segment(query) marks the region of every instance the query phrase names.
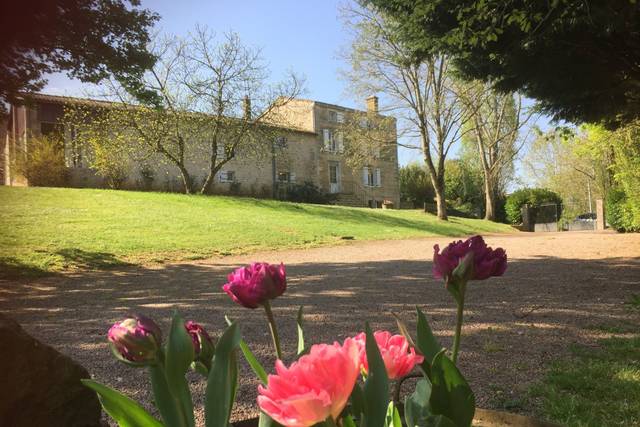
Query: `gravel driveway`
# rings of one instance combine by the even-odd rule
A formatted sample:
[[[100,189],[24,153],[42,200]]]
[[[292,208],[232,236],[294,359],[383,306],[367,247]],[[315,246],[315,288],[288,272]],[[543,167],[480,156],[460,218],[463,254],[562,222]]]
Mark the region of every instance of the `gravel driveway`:
[[[110,271],[78,273],[23,281],[0,281],[0,311],[18,320],[31,334],[79,361],[99,381],[114,386],[149,406],[145,371],[132,369],[116,361],[108,351],[105,334],[109,326],[129,311],[139,311],[156,319],[166,332],[172,311],[177,308],[186,319],[195,319],[217,334],[224,325],[224,315],[241,320],[244,338],[268,368],[272,365],[270,341],[262,311],[244,309],[234,304],[220,289],[229,270],[254,260],[287,263],[289,286],[287,293],[273,303],[288,357],[295,351],[295,314],[299,305],[305,305],[307,340],[317,343],[338,340],[362,330],[366,319],[376,328],[396,329],[390,311],[406,319],[413,330],[415,303],[425,311],[442,343],[449,346],[456,308],[441,282],[431,277],[432,246],[447,244],[451,238],[426,238],[400,241],[356,242],[345,246],[263,253],[246,256],[215,259],[202,262],[133,267]],[[527,386],[539,379],[552,358],[568,354],[570,344],[594,345],[597,339],[607,336],[607,327],[638,323],[640,316],[624,304],[634,292],[640,294],[640,234],[568,232],[488,236],[488,245],[505,247],[509,257],[509,267],[504,277],[470,284],[460,364],[475,391],[479,407],[506,408],[515,412],[529,413],[535,404],[526,395]],[[235,420],[255,414],[256,381],[243,362],[241,385],[234,413]],[[201,421],[203,380],[192,374],[192,384]]]

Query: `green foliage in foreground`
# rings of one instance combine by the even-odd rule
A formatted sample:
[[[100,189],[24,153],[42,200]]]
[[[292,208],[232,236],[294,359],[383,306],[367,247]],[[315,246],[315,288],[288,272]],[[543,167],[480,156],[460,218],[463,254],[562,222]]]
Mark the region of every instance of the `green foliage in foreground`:
[[[440,221],[434,216],[417,211],[379,210],[289,203],[270,200],[216,196],[188,196],[179,194],[83,189],[0,187],[0,275],[18,275],[26,273],[38,273],[77,268],[104,268],[129,262],[184,260],[265,250],[336,244],[349,240],[396,239],[425,236],[458,236],[512,231],[509,226],[486,221],[451,217],[448,222]]]
[[[543,399],[543,412],[545,417],[570,427],[640,426],[640,336],[630,338],[611,338],[601,341],[602,348],[594,351],[593,348],[574,348],[574,359],[554,363],[543,382],[533,387],[532,394]]]

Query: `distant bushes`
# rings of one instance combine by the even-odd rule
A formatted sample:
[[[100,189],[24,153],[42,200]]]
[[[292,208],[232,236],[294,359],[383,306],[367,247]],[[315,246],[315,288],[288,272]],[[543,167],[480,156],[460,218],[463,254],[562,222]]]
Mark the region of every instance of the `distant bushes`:
[[[306,180],[303,184],[289,184],[287,190],[285,199],[288,201],[302,203],[325,204],[330,204],[336,200],[336,196],[332,194],[326,193],[314,184]]]
[[[516,191],[507,196],[504,209],[505,211],[507,221],[512,224],[518,224],[522,223],[521,208],[526,204],[536,207],[546,203],[554,203],[560,206],[562,205],[562,199],[556,192],[541,188],[525,188]]]
[[[629,198],[623,189],[619,188],[612,188],[607,195],[606,204],[606,215],[607,221],[612,228],[620,232],[636,232],[640,231],[640,207],[633,203],[633,200]]]
[[[38,137],[34,137],[29,140],[29,149],[17,157],[15,166],[18,172],[27,179],[30,186],[51,187],[61,187],[67,185],[69,178],[69,170],[66,165],[63,145],[58,138]]]

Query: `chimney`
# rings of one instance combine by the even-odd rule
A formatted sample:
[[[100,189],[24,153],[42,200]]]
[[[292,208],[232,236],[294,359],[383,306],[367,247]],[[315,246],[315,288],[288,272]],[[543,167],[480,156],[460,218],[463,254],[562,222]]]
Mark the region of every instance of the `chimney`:
[[[367,112],[373,113],[377,114],[379,112],[378,105],[378,97],[374,95],[375,96],[371,96],[366,99]]]
[[[252,113],[251,112],[251,102],[250,97],[246,95],[243,100],[243,102],[244,118],[247,120],[251,120]]]

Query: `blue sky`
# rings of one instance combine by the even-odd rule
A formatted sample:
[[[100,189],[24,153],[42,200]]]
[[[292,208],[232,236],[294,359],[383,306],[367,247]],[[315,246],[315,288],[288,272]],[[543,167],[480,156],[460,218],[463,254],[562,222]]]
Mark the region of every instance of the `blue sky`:
[[[339,17],[339,6],[350,0],[274,0],[270,1],[258,0],[145,0],[142,5],[162,15],[157,29],[170,34],[185,35],[197,24],[205,25],[219,34],[231,30],[237,32],[245,44],[261,48],[263,56],[269,66],[274,80],[281,78],[288,70],[292,70],[306,78],[306,98],[357,108],[363,107],[363,100],[354,99],[346,93],[346,83],[339,78],[339,70],[347,67],[338,57],[338,52],[348,44],[348,34]],[[48,93],[75,96],[84,96],[87,88],[78,82],[71,81],[63,75],[52,75],[44,92]],[[400,164],[420,159],[419,151],[400,148]]]

